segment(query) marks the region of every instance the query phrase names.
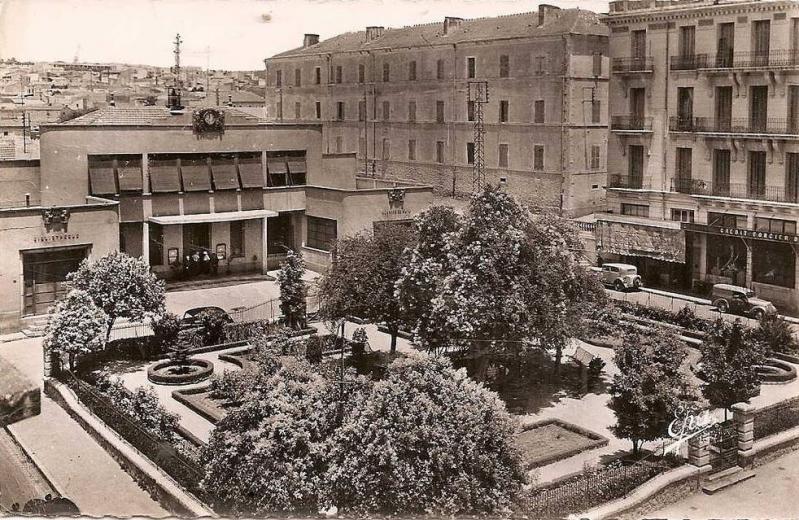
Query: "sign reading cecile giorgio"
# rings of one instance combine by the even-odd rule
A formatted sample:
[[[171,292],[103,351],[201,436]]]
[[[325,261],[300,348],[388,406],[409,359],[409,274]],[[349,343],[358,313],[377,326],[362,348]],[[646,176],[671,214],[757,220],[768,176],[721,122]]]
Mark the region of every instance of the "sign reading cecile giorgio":
[[[670,262],[685,263],[685,233],[678,228],[649,226],[638,223],[598,220],[596,224],[597,250],[599,252],[630,256],[641,256]]]
[[[753,239],[770,241],[775,242],[792,243],[799,244],[799,235],[772,233],[763,231],[735,228],[712,226],[701,224],[687,223],[683,223],[682,228],[686,231],[709,234],[731,236],[747,239]]]

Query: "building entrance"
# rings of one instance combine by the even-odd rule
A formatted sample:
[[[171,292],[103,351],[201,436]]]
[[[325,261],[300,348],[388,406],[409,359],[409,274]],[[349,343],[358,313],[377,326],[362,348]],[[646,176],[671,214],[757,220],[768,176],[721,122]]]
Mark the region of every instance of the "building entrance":
[[[71,248],[62,248],[22,252],[24,288],[24,315],[38,315],[47,313],[50,307],[67,293],[66,278],[67,274],[77,270],[82,260],[87,257],[88,247],[82,246]]]

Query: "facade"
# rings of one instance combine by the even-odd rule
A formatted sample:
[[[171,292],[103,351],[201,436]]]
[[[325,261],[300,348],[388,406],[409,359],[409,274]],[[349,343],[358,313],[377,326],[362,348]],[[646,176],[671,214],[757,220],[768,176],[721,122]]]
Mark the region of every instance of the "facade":
[[[322,122],[324,150],[329,153],[356,153],[361,171],[373,177],[410,179],[433,185],[439,194],[456,195],[471,193],[475,154],[475,122],[479,108],[468,99],[469,83],[487,82],[488,102],[483,106],[485,133],[484,153],[487,182],[503,182],[508,191],[537,206],[557,209],[568,215],[580,215],[603,209],[606,173],[608,60],[607,55],[607,29],[593,12],[576,9],[563,10],[542,4],[537,12],[469,20],[448,16],[443,22],[400,28],[367,27],[364,31],[342,34],[319,43],[318,35],[306,34],[302,47],[266,59],[266,105],[270,119],[285,122]]]
[[[323,154],[321,124],[269,124],[258,116],[264,109],[218,108],[196,109],[173,115],[166,107],[113,108],[107,107],[63,123],[42,126],[40,161],[10,161],[0,171],[13,194],[5,191],[0,218],[0,331],[15,330],[24,316],[43,314],[64,291],[64,278],[83,258],[99,256],[117,249],[147,261],[155,273],[168,280],[211,277],[211,273],[187,269],[206,253],[217,256],[216,275],[252,272],[261,273],[276,268],[289,249],[302,251],[310,268],[322,271],[329,263],[331,244],[336,238],[371,228],[375,223],[406,222],[432,202],[432,187],[357,177],[355,154]]]
[[[796,245],[799,241],[796,228],[799,209],[799,4],[787,1],[731,1],[727,2],[642,0],[611,2],[606,21],[610,29],[610,53],[613,59],[610,89],[611,134],[608,149],[608,215],[596,216],[596,247],[603,260],[620,257],[638,265],[648,284],[705,292],[712,283],[729,283],[750,287],[782,308],[798,309]]]

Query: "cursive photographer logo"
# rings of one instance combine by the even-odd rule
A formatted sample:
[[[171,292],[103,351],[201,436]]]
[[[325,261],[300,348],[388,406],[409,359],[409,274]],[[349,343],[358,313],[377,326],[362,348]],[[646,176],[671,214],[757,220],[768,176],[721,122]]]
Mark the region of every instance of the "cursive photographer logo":
[[[707,410],[697,413],[683,407],[679,407],[675,413],[675,419],[670,422],[668,429],[669,437],[675,441],[664,448],[664,453],[675,451],[685,442],[696,436],[709,433],[718,424],[718,420]]]

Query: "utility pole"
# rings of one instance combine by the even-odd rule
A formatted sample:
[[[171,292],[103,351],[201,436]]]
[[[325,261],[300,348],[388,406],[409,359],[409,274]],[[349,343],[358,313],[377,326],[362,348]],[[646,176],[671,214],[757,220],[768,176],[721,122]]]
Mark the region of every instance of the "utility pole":
[[[473,103],[474,107],[474,144],[473,179],[473,192],[479,192],[485,184],[484,138],[485,134],[483,105],[487,103],[489,99],[488,90],[488,85],[486,81],[469,81],[467,85],[467,101]]]
[[[175,78],[175,83],[176,87],[181,88],[180,69],[180,45],[182,41],[178,32],[175,39],[175,50],[174,48],[175,62],[174,70]]]

